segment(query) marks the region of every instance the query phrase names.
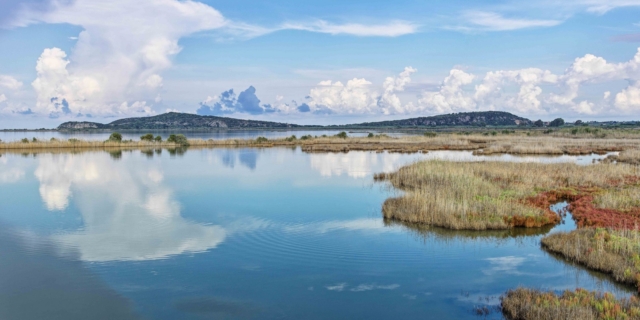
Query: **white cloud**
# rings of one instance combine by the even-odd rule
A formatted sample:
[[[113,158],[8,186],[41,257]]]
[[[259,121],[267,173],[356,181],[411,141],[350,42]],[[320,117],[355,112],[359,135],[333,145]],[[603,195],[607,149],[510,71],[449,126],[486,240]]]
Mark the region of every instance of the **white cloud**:
[[[68,58],[62,50],[55,48],[45,50],[39,60],[37,67],[38,77],[32,84],[39,98],[34,112],[45,113],[76,113],[100,115],[147,114],[152,110],[141,106],[150,97],[156,96],[156,90],[162,86],[162,77],[158,74],[171,66],[171,57],[180,52],[178,39],[196,32],[220,28],[227,23],[220,13],[211,7],[195,1],[155,0],[130,1],[126,0],[114,0],[106,4],[89,0],[77,0],[66,5],[55,3],[48,12],[30,11],[24,14],[26,20],[50,23],[65,23],[80,26],[84,29],[80,34],[72,55]],[[68,105],[68,110],[60,110],[63,98]],[[50,100],[58,97],[57,101]]]
[[[400,113],[405,111],[400,100],[395,93],[404,91],[404,87],[411,82],[411,74],[416,72],[417,70],[411,67],[406,67],[397,77],[387,77],[383,84],[383,93],[378,102],[378,106],[380,107],[383,114]]]
[[[489,31],[505,31],[537,27],[552,27],[560,24],[564,21],[558,20],[542,20],[534,19],[512,18],[506,18],[499,14],[494,12],[474,11],[464,13],[463,18],[477,29]]]
[[[600,14],[604,14],[611,10],[622,7],[627,7],[640,6],[640,0],[574,0],[577,4],[585,6],[587,11],[593,13]]]
[[[615,106],[624,111],[640,111],[640,81],[635,81],[629,86],[620,92],[615,96]]]
[[[463,86],[471,84],[476,77],[459,69],[452,69],[449,74],[444,80],[438,91],[434,92],[424,92],[418,103],[420,110],[426,110],[435,113],[448,113],[456,111],[469,111],[474,109],[476,104],[472,97],[464,92]]]
[[[311,23],[287,23],[281,26],[278,30],[299,30],[336,35],[342,34],[367,37],[369,36],[388,37],[394,37],[416,33],[418,28],[418,26],[412,23],[403,21],[394,21],[384,24],[360,24],[356,23],[334,24],[323,20],[319,20]]]
[[[555,84],[558,77],[547,70],[543,70],[535,68],[529,68],[520,70],[488,72],[481,83],[475,87],[475,93],[474,98],[478,104],[480,109],[486,110],[487,109],[494,110],[500,108],[526,113],[534,113],[541,112],[541,101],[538,99],[543,90],[538,85],[544,83]],[[516,96],[505,96],[503,92],[503,86],[511,83],[521,86]]]
[[[311,89],[309,95],[311,101],[309,104],[314,112],[342,113],[349,114],[361,114],[374,112],[376,106],[377,94],[370,89],[372,83],[364,79],[355,78],[346,82],[346,85],[339,81],[333,82],[331,80],[321,81],[316,87]]]
[[[12,90],[17,90],[21,88],[23,84],[23,83],[12,77],[7,75],[0,75],[0,87],[3,87]]]
[[[7,98],[4,94],[0,94],[0,103],[4,102],[8,99]]]

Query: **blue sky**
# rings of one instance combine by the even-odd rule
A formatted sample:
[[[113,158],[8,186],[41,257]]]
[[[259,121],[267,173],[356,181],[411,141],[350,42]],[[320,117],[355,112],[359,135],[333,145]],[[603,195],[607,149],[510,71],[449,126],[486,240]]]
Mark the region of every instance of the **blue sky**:
[[[455,112],[502,110],[533,118],[551,119],[560,116],[570,120],[626,120],[640,113],[640,0],[608,0],[531,1],[523,5],[522,1],[305,1],[275,0],[271,1],[83,0],[25,0],[0,3],[0,112],[0,128],[51,127],[68,120],[108,122],[116,118],[151,115],[174,111],[309,124],[346,123],[405,118]]]

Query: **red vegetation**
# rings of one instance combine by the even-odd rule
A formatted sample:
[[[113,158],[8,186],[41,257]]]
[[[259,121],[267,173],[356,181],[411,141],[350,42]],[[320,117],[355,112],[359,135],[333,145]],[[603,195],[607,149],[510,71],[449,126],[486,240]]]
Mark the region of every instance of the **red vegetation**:
[[[589,188],[579,188],[577,189],[563,189],[544,192],[526,200],[527,203],[545,210],[547,215],[557,215],[548,208],[552,205],[562,201],[570,202],[568,208],[579,227],[607,227],[617,229],[626,229],[640,227],[640,208],[636,208],[624,212],[619,210],[599,208],[594,205],[593,200],[593,194],[599,191],[599,189]],[[624,178],[624,181],[611,181],[610,183],[615,186],[636,184],[640,181],[640,177],[632,176]]]

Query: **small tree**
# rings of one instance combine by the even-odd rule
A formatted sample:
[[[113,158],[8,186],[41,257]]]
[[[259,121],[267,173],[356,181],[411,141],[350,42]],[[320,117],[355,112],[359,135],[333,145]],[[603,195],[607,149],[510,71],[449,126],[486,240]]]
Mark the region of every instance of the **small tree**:
[[[122,142],[122,136],[121,134],[117,132],[113,132],[110,136],[108,140],[108,141],[113,142]]]
[[[583,123],[583,121],[581,120],[576,120],[574,124],[577,125],[582,125]]]
[[[158,137],[157,135],[154,139],[155,142],[162,142],[162,137],[158,135]]]
[[[167,142],[171,142],[182,146],[186,146],[188,145],[188,141],[186,137],[184,135],[180,134],[177,135],[171,134],[167,140]]]
[[[140,137],[141,142],[142,141],[146,141],[150,142],[154,140],[154,136],[150,133],[148,134],[146,134]]]
[[[23,143],[29,143],[29,139],[25,138],[24,138],[20,141]]]
[[[540,119],[534,122],[534,126],[539,127],[543,127],[544,125],[543,121]]]
[[[348,136],[346,132],[343,131],[339,133],[336,136],[336,137],[344,139],[346,139]]]
[[[367,137],[369,138],[373,138],[375,135],[373,133],[369,133]]]
[[[554,127],[559,127],[564,125],[565,123],[565,121],[561,118],[555,118],[549,125],[549,126]]]
[[[261,143],[266,142],[269,140],[265,137],[260,136],[260,138],[259,136],[256,140],[257,143]]]

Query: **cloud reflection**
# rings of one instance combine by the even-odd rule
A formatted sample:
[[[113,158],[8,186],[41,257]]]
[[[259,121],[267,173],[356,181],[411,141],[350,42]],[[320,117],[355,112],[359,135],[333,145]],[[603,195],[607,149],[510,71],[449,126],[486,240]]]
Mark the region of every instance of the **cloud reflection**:
[[[430,160],[434,159],[450,161],[489,161],[522,162],[555,163],[574,162],[580,164],[591,164],[594,159],[603,159],[607,155],[595,155],[573,156],[569,155],[555,156],[521,156],[505,154],[485,156],[476,156],[470,151],[431,151],[427,153],[404,154],[352,151],[347,153],[315,153],[309,155],[311,167],[325,177],[340,176],[346,176],[354,178],[364,178],[377,172],[392,172],[405,165],[421,160]]]
[[[257,162],[259,155],[257,150],[253,149],[224,149],[220,154],[220,158],[222,163],[225,167],[234,168],[237,161],[241,165],[251,170],[255,170],[257,166]]]
[[[221,226],[203,225],[184,219],[180,214],[180,205],[173,197],[172,191],[163,184],[164,176],[159,169],[146,167],[142,163],[113,161],[105,154],[96,153],[77,156],[66,154],[41,156],[35,174],[40,182],[40,194],[48,210],[64,210],[72,197],[82,216],[84,228],[76,232],[54,235],[55,240],[80,253],[80,258],[86,261],[145,260],[165,258],[169,256],[190,252],[202,252],[215,247],[225,240],[227,233]]]

